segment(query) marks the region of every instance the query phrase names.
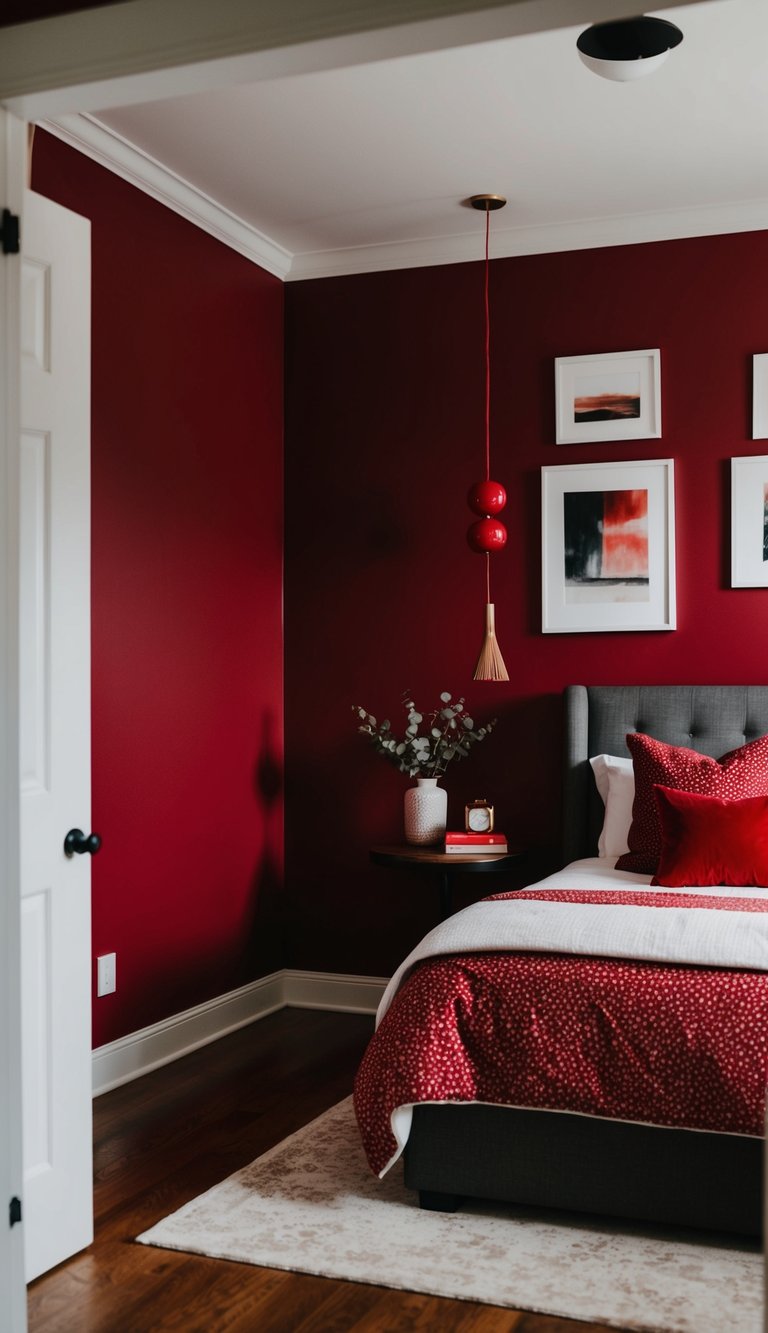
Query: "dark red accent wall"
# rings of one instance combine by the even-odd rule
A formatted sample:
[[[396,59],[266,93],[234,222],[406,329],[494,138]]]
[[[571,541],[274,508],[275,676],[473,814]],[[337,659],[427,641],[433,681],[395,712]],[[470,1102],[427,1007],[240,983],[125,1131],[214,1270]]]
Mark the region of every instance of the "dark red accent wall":
[[[768,669],[768,593],[730,587],[729,457],[768,452],[768,442],[750,440],[751,355],[768,349],[768,232],[503,260],[492,263],[493,473],[508,488],[508,546],[492,563],[498,634],[511,679],[507,685],[471,684],[484,600],[483,562],[465,544],[467,487],[482,474],[483,420],[482,265],[475,263],[291,284],[288,289],[286,535],[286,769],[288,777],[287,882],[290,888],[289,961],[294,966],[385,975],[434,919],[436,889],[416,876],[368,865],[368,845],[401,838],[402,795],[407,783],[355,734],[350,705],[359,701],[377,716],[398,719],[402,689],[426,705],[443,689],[466,693],[475,717],[499,716],[497,732],[447,777],[450,822],[459,824],[465,798],[492,797],[510,839],[532,847],[531,872],[556,861],[560,810],[561,691],[567,683],[765,682]],[[676,468],[678,627],[677,632],[540,634],[540,466],[673,456]],[[618,444],[554,446],[554,360],[555,356],[661,347],[664,438]]]
[[[117,952],[117,993],[94,1001],[94,1044],[102,1044],[272,971],[282,965],[282,550],[283,284],[110,173],[40,131],[35,139],[33,184],[37,190],[91,219],[93,290],[92,550],[93,824],[104,840],[93,866],[93,953]]]

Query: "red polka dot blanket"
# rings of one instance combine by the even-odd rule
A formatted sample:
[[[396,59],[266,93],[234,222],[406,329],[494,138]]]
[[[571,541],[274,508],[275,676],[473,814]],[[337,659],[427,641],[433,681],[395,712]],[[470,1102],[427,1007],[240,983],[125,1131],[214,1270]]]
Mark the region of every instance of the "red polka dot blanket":
[[[763,1135],[768,1056],[768,891],[691,889],[680,893],[635,886],[616,890],[534,889],[487,899],[457,914],[428,935],[394,976],[381,1005],[378,1026],[355,1080],[355,1109],[371,1170],[382,1176],[401,1154],[415,1103],[476,1102],[565,1111],[636,1122],[756,1136]]]

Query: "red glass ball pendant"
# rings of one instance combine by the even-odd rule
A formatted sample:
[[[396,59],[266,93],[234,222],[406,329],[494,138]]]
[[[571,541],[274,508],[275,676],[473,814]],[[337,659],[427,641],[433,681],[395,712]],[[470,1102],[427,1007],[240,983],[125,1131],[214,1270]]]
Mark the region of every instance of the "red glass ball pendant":
[[[479,515],[493,515],[499,513],[504,507],[507,501],[507,495],[504,486],[494,480],[486,480],[473,484],[467,495],[467,502],[472,511]]]
[[[478,553],[487,553],[501,550],[505,546],[507,539],[507,530],[503,523],[496,518],[484,517],[471,524],[467,532],[467,540],[472,550]]]

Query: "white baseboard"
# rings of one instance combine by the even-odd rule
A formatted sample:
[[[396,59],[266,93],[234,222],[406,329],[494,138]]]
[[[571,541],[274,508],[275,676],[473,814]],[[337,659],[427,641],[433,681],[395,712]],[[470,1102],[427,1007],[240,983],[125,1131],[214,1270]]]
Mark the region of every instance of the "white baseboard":
[[[386,979],[352,975],[283,970],[284,1004],[290,1007],[371,1014],[375,1014],[387,983]]]
[[[285,1007],[292,1007],[374,1014],[387,983],[386,979],[288,970],[281,970],[221,996],[95,1049],[92,1056],[93,1095],[97,1096],[179,1058],[242,1027]]]

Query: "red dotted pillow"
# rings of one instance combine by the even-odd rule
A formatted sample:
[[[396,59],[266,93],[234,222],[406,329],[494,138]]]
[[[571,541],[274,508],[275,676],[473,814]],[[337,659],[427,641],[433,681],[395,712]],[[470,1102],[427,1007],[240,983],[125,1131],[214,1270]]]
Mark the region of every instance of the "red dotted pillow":
[[[658,868],[651,884],[669,887],[700,886],[768,886],[768,795],[734,800],[707,796],[656,786],[654,790],[660,820],[662,844]]]
[[[628,838],[628,852],[620,856],[616,864],[616,869],[646,874],[656,874],[662,845],[661,825],[653,789],[655,785],[731,800],[768,795],[768,734],[726,754],[717,760],[687,748],[670,745],[640,733],[630,733],[626,738],[632,759],[635,777],[635,793],[632,822]]]

